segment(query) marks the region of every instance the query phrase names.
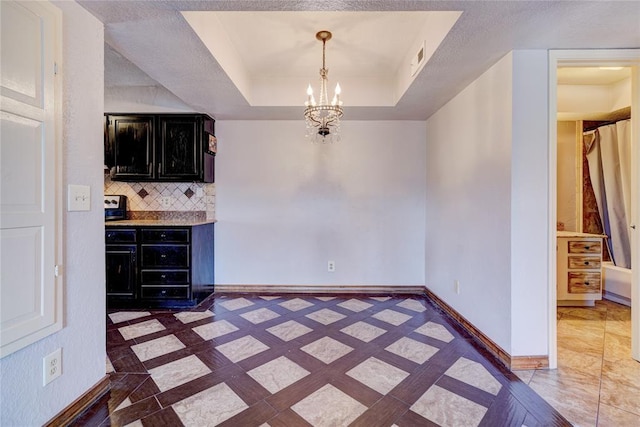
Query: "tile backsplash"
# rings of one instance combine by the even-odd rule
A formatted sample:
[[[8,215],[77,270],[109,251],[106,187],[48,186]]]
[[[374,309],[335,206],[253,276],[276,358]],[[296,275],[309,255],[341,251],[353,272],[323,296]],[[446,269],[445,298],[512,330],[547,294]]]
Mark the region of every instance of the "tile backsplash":
[[[215,183],[195,183],[131,182],[112,181],[107,175],[104,182],[104,195],[116,194],[128,196],[128,211],[149,211],[206,212],[206,220],[215,219]]]

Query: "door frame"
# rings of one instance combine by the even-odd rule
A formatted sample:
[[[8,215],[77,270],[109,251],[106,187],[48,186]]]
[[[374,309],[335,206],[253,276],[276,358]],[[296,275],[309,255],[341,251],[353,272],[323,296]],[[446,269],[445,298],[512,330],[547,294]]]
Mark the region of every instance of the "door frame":
[[[548,288],[548,331],[549,369],[557,368],[557,287],[556,279],[557,267],[556,263],[557,179],[557,66],[623,66],[632,68],[632,77],[631,88],[632,92],[631,109],[633,113],[631,119],[632,167],[632,184],[640,181],[640,106],[640,49],[606,49],[604,50],[549,50],[549,112],[548,125],[549,135],[548,139],[549,173],[548,205],[549,209],[548,240],[549,267]],[[632,197],[631,216],[630,223],[636,226],[631,232],[632,270],[631,303],[632,357],[640,361],[640,229],[640,184],[631,189]]]

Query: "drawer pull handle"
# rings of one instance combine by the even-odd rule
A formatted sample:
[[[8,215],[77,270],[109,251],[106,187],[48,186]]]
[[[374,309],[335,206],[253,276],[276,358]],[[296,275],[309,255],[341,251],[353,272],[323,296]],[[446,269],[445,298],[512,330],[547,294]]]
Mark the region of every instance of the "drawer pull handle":
[[[166,234],[164,233],[163,233],[159,236],[162,238],[166,238]]]
[[[589,265],[589,263],[590,262],[586,261],[585,260],[584,265]]]
[[[161,276],[162,279],[165,279],[166,277],[165,273],[164,275],[163,273]]]
[[[590,246],[585,246],[585,249],[588,250],[590,249]]]
[[[167,255],[165,254],[161,254],[161,258],[166,258]]]

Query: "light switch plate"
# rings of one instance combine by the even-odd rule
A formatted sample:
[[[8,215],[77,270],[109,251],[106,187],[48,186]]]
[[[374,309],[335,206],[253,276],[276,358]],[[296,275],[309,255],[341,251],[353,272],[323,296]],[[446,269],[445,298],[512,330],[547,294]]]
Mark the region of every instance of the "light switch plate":
[[[90,186],[80,185],[68,185],[68,211],[89,211],[90,209],[91,196],[90,195]]]

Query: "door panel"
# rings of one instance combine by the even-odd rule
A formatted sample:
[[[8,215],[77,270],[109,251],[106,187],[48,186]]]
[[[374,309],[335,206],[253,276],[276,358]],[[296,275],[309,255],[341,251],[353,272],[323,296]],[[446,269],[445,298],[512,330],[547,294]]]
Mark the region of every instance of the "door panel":
[[[2,242],[2,270],[0,274],[2,283],[2,295],[0,321],[3,327],[3,340],[13,340],[19,338],[22,329],[26,327],[39,328],[42,318],[43,301],[37,286],[22,286],[18,284],[35,284],[39,283],[43,274],[43,261],[40,254],[43,244],[42,227],[30,227],[0,230],[0,238]],[[15,264],[10,268],[3,268],[11,263]]]
[[[43,48],[41,36],[45,30],[43,21],[36,11],[21,6],[14,2],[2,2],[2,12],[1,21],[3,38],[2,36],[1,87],[1,95],[6,96],[35,107],[43,108],[42,92],[43,72]],[[6,35],[19,34],[21,37],[4,37]]]
[[[43,179],[43,159],[44,143],[42,122],[29,119],[5,112],[0,112],[0,137],[2,141],[0,148],[0,170],[2,170],[2,179],[0,183],[0,191],[2,195],[0,205],[3,213],[41,213],[43,209],[42,203],[43,199],[42,189]],[[3,227],[10,225],[3,223]]]

